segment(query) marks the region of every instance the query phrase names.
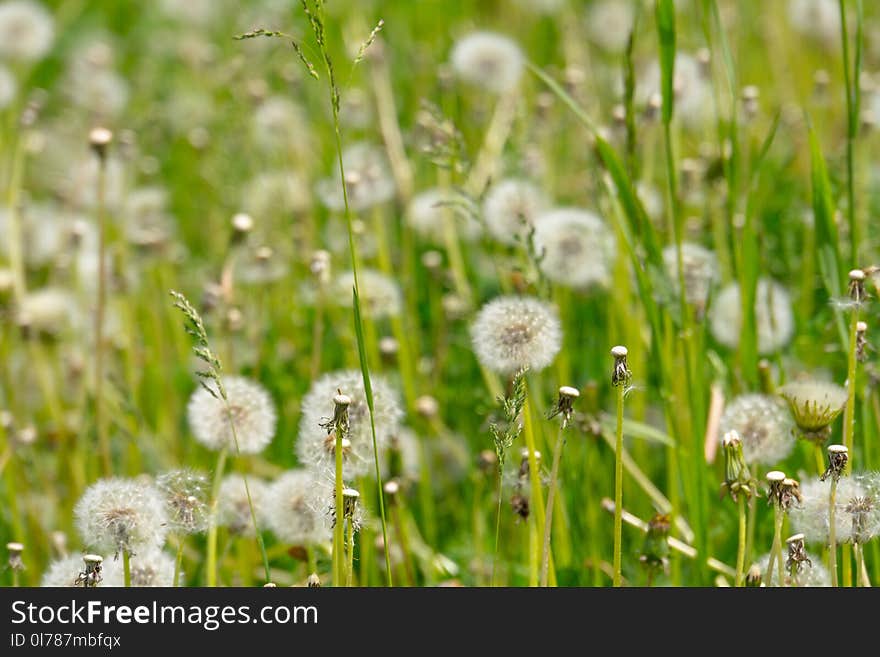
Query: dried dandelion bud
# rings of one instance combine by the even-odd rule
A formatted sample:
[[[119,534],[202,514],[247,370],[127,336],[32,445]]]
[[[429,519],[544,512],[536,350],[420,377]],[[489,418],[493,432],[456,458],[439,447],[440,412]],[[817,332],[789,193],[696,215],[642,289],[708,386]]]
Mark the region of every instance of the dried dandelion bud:
[[[788,549],[788,555],[785,564],[790,576],[793,578],[804,569],[804,563],[812,566],[812,562],[806,553],[804,539],[804,534],[800,533],[790,536],[786,541]]]
[[[627,359],[628,351],[625,346],[619,345],[612,348],[611,353],[614,359],[614,365],[611,380],[613,386],[626,386],[632,377],[632,374],[627,365]]]
[[[106,159],[108,147],[112,140],[113,134],[110,130],[102,127],[96,127],[90,131],[89,136],[90,145],[95,153],[102,162]]]
[[[858,321],[856,327],[856,357],[859,362],[865,362],[868,356],[867,353],[869,346],[866,335],[867,329],[867,323],[863,321]]]
[[[865,283],[866,277],[864,270],[859,269],[854,269],[849,272],[849,281],[848,294],[851,301],[855,304],[862,304],[866,299]]]
[[[312,572],[308,577],[307,584],[308,588],[321,588],[321,582],[320,578],[317,573]]]
[[[746,587],[762,587],[762,570],[758,564],[753,564],[749,569],[746,575],[745,582]]]
[[[581,395],[576,388],[568,386],[563,386],[559,388],[557,402],[547,415],[548,420],[561,414],[562,420],[562,428],[565,429],[568,425],[571,419],[574,401]]]
[[[343,516],[347,519],[354,519],[358,507],[358,502],[361,494],[356,490],[351,488],[343,488]]]
[[[844,473],[848,460],[848,448],[843,445],[835,444],[828,446],[827,450],[828,456],[828,467],[820,477],[820,481],[824,481],[830,477],[837,482]]]
[[[8,553],[8,566],[10,569],[19,571],[24,569],[24,564],[21,556],[24,549],[24,544],[17,542],[9,542],[6,546]]]

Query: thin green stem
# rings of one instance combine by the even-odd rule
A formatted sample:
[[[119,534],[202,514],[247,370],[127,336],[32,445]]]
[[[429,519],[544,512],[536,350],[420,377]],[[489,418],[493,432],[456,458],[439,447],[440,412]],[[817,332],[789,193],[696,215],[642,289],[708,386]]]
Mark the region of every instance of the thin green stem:
[[[130,558],[130,554],[128,550],[123,550],[122,553],[123,563],[123,567],[124,587],[128,588],[131,587],[131,575]]]
[[[564,430],[561,424],[554,452],[553,463],[551,471],[546,510],[542,552],[541,573],[540,586],[544,587],[548,586],[548,579],[551,545],[552,524],[554,504],[558,482],[558,476],[561,460],[562,453],[565,443]]]
[[[857,360],[857,326],[859,319],[859,309],[857,305],[852,311],[850,325],[846,388],[847,386],[847,398],[844,410],[843,428],[844,432],[844,444],[848,450],[849,457],[846,467],[845,472],[851,471],[854,457],[854,434]]]
[[[784,586],[783,570],[781,547],[782,519],[782,510],[777,503],[774,507],[774,534],[767,569],[765,576],[765,582],[768,587],[772,581],[773,569],[777,559],[779,562],[779,568],[780,578],[777,585]]]
[[[335,513],[333,543],[333,586],[342,586],[343,560],[343,516],[342,511],[344,507],[343,494],[343,430],[340,426],[336,428],[335,449],[335,501],[334,505]]]
[[[500,531],[501,519],[502,495],[502,462],[499,460],[498,471],[497,508],[496,513],[496,518],[495,537],[493,555],[492,565],[491,586],[495,585],[496,568],[498,555]]]
[[[613,587],[622,587],[622,527],[623,495],[623,462],[622,458],[623,444],[623,423],[624,389],[623,385],[616,386],[617,394],[617,401],[615,463],[615,493],[614,526],[613,569]]]
[[[181,586],[180,579],[182,561],[184,545],[184,540],[183,536],[177,536],[178,547],[175,562],[174,574],[171,586],[176,587]]]
[[[741,493],[737,499],[738,511],[738,543],[736,567],[735,587],[743,587],[747,531],[745,499]]]
[[[353,584],[353,571],[354,549],[354,524],[350,518],[347,525],[347,555],[346,578],[346,586],[350,588]],[[385,551],[387,552],[389,546],[385,543]]]
[[[207,549],[206,564],[207,580],[206,585],[214,588],[217,584],[217,541],[218,525],[216,515],[220,487],[227,457],[227,450],[223,449],[219,452],[212,485],[211,510],[211,522],[208,529],[207,540]]]
[[[106,214],[105,192],[106,184],[106,157],[102,155],[99,160],[96,201],[97,199],[96,216],[98,227],[98,249],[97,298],[94,319],[95,350],[94,357],[94,416],[102,465],[105,477],[112,474],[112,463],[105,416],[103,393],[105,346],[104,333],[104,320],[106,304]]]
[[[832,477],[829,494],[829,569],[831,573],[831,583],[833,587],[839,586],[837,564],[836,520],[835,515],[836,505],[837,477]]]

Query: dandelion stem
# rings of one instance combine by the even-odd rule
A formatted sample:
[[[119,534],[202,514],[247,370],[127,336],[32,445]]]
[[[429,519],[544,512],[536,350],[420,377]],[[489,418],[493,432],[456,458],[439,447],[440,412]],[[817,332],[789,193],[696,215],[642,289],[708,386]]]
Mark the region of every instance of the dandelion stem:
[[[844,410],[843,428],[844,432],[844,445],[848,450],[850,456],[844,472],[851,471],[853,456],[856,385],[857,351],[857,326],[859,318],[859,310],[857,305],[852,309],[849,337],[848,360],[846,385],[847,389],[847,399]]]
[[[9,218],[8,240],[7,244],[10,267],[12,274],[13,292],[16,302],[20,303],[25,294],[26,288],[23,259],[21,218],[18,205],[18,197],[24,165],[25,150],[20,138],[14,150],[8,189],[7,206]]]
[[[747,534],[745,499],[740,493],[737,500],[738,510],[738,542],[735,583],[735,587],[743,587],[743,582]]]
[[[218,525],[216,515],[220,486],[227,457],[227,450],[223,449],[219,452],[217,463],[215,469],[212,487],[211,510],[210,516],[211,520],[207,536],[207,553],[206,560],[207,582],[207,587],[215,587],[217,584],[217,541]]]
[[[562,452],[565,444],[564,430],[561,424],[560,427],[555,448],[549,486],[546,512],[545,513],[545,522],[543,542],[540,586],[544,587],[548,586],[548,579],[550,555],[553,511]]]
[[[863,553],[861,546],[858,542],[853,542],[853,548],[856,564],[856,571],[855,586],[860,588],[863,584],[863,571],[864,567],[863,558]]]
[[[836,520],[835,515],[837,485],[838,481],[836,476],[832,476],[829,494],[829,569],[831,573],[831,582],[833,587],[839,586],[837,566]]]
[[[344,507],[343,494],[343,443],[344,429],[340,426],[336,426],[335,451],[335,496],[334,511],[335,515],[334,524],[333,549],[333,586],[342,586],[343,562],[343,516],[342,511]]]
[[[353,571],[354,549],[354,522],[349,518],[347,526],[347,551],[346,586],[351,587],[353,584]],[[387,545],[386,545],[386,552],[388,547]]]
[[[622,584],[622,529],[623,465],[622,455],[623,447],[623,423],[624,385],[617,385],[616,389],[617,393],[617,402],[615,462],[615,501],[614,524],[613,571],[613,586],[619,588]]]
[[[523,428],[528,454],[530,489],[530,503],[535,509],[535,521],[538,536],[542,536],[546,525],[545,518],[545,510],[539,470],[534,427],[530,399],[531,395],[527,393],[522,411],[523,419]],[[555,579],[555,575],[551,557],[551,562],[549,566],[549,578],[551,582]],[[535,550],[537,555],[538,546],[536,541]],[[536,556],[536,564],[538,560]]]
[[[112,467],[103,400],[104,360],[105,353],[104,320],[106,301],[106,190],[106,158],[100,155],[97,178],[96,213],[98,228],[98,251],[97,296],[94,323],[95,344],[94,363],[94,412],[96,428],[104,475],[109,476],[112,472]]]
[[[183,536],[177,536],[178,547],[175,562],[174,576],[171,584],[174,588],[180,586],[180,576],[183,553],[184,545],[184,540]]]
[[[491,586],[495,586],[495,580],[499,543],[501,518],[502,496],[502,462],[499,460],[498,469],[497,504],[496,517],[495,538],[492,565]]]
[[[123,550],[122,553],[123,563],[123,567],[124,587],[128,588],[131,587],[131,577],[130,558],[130,554],[128,550]]]
[[[767,585],[772,581],[773,568],[775,563],[778,569],[778,586],[782,587],[785,585],[784,570],[784,564],[782,554],[782,539],[781,539],[784,515],[781,507],[777,503],[774,507],[774,534],[768,566],[765,578]]]

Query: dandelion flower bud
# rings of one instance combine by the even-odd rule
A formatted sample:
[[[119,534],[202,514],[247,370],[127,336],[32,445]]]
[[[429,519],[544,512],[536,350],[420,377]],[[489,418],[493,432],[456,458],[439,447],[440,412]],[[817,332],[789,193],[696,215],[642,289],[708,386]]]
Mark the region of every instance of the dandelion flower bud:
[[[830,425],[843,410],[848,396],[847,390],[837,384],[819,381],[796,381],[787,384],[780,389],[780,394],[788,403],[798,428],[804,438],[822,444],[830,434]]]
[[[237,474],[230,474],[225,477],[221,483],[218,495],[216,518],[217,524],[227,527],[231,534],[249,536],[254,536],[254,528],[247,493],[249,491],[254,510],[258,517],[265,515],[266,499],[268,492],[268,486],[264,480],[254,477],[248,477],[246,488],[244,478]]]
[[[210,511],[209,506],[210,482],[207,475],[203,473],[185,469],[166,472],[157,478],[156,485],[165,498],[169,521],[169,527],[173,532],[181,534],[192,534],[204,531],[208,528]]]
[[[552,362],[561,347],[562,329],[555,307],[532,297],[503,296],[486,303],[481,309],[471,327],[471,337],[475,353],[484,367],[500,374],[511,375],[524,367],[537,371],[545,368]]]
[[[535,219],[534,248],[539,259],[539,267],[549,280],[577,289],[599,286],[609,286],[615,254],[616,238],[598,216],[591,212],[577,208],[558,208],[538,215]]]
[[[476,31],[461,38],[454,44],[450,57],[450,62],[455,73],[463,80],[491,93],[502,93],[510,91],[517,87],[524,68],[524,59],[521,49],[512,39],[499,34],[483,31]]]
[[[134,553],[150,547],[160,546],[164,541],[168,529],[165,503],[160,493],[152,486],[128,479],[111,478],[98,481],[87,489],[74,508],[77,525],[84,543],[102,551],[117,553],[123,551]]]
[[[350,443],[343,450],[343,470],[345,480],[368,473],[374,462],[371,427],[362,374],[359,370],[343,370],[327,374],[315,381],[302,401],[302,411],[296,448],[297,455],[301,463],[335,477],[335,436],[325,428],[329,419],[333,419],[336,405],[334,399],[340,390],[351,400],[348,409],[349,428],[345,436]],[[373,395],[377,447],[380,451],[384,449],[397,429],[403,414],[398,394],[382,376],[371,375],[371,384]]]
[[[722,487],[722,494],[728,491],[733,500],[737,501],[738,495],[743,494],[748,498],[755,492],[756,484],[745,462],[742,447],[742,442],[736,431],[731,431],[724,434],[722,441],[725,458],[725,481]]]
[[[179,585],[183,580],[183,574],[179,572],[180,582],[174,583],[175,559],[159,548],[154,547],[137,553],[133,556],[130,563],[131,587],[171,587]],[[121,560],[111,560],[105,564],[104,572],[103,585],[107,587],[124,587],[124,570]]]
[[[745,394],[735,398],[726,406],[719,423],[719,436],[721,440],[731,432],[735,432],[741,441],[743,457],[747,464],[773,465],[785,459],[793,450],[795,443],[795,426],[784,402],[775,397],[761,394]]]
[[[362,312],[369,317],[376,319],[400,315],[402,306],[402,296],[400,287],[396,280],[378,271],[366,268],[361,268],[358,273],[360,304]],[[347,308],[351,308],[353,304],[352,290],[354,286],[354,275],[352,271],[346,271],[337,275],[333,285],[333,298],[337,305]]]
[[[48,53],[52,45],[55,34],[53,18],[41,4],[30,0],[10,0],[0,3],[0,57],[24,61],[39,60]]]
[[[194,436],[202,444],[212,450],[228,449],[235,451],[236,447],[241,453],[256,454],[263,450],[271,441],[275,433],[277,416],[270,394],[259,383],[243,377],[230,376],[223,379],[227,401],[201,387],[194,392],[188,403],[188,421]],[[231,423],[235,428],[235,436],[231,428]]]
[[[548,201],[538,187],[528,181],[516,179],[504,179],[490,188],[485,197],[482,210],[487,229],[492,238],[501,243],[509,245],[525,244],[539,213],[547,207]]]
[[[308,546],[330,539],[330,535],[318,514],[314,500],[315,479],[311,472],[303,469],[286,471],[270,485],[266,493],[264,514],[269,528],[280,540],[289,545]]]
[[[755,307],[758,351],[761,355],[772,353],[784,347],[792,338],[794,331],[794,317],[788,292],[779,284],[769,279],[762,278],[758,280],[755,299]],[[722,290],[714,301],[709,316],[712,335],[721,344],[731,349],[736,349],[739,345],[742,328],[742,319],[739,283],[731,283]]]

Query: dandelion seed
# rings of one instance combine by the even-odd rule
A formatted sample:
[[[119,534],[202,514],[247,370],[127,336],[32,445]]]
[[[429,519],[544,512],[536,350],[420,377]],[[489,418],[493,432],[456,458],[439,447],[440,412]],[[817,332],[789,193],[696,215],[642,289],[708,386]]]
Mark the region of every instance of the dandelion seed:
[[[698,314],[702,315],[706,308],[712,288],[718,282],[719,276],[718,261],[716,255],[711,251],[699,245],[685,242],[681,246],[683,275],[686,301],[697,310]],[[675,245],[670,245],[664,249],[662,254],[665,267],[674,289],[676,296],[680,295],[679,287],[678,260],[677,249]]]
[[[490,188],[483,202],[483,214],[488,232],[498,242],[509,245],[525,244],[533,228],[536,216],[548,206],[548,202],[543,193],[532,182],[516,179],[505,179]]]
[[[334,414],[334,399],[339,389],[352,400],[348,408],[349,420],[349,429],[347,433],[348,447],[343,449],[343,470],[345,479],[367,474],[374,462],[372,437],[369,411],[364,390],[362,374],[359,370],[344,370],[326,374],[314,382],[302,402],[302,411],[296,448],[296,452],[300,462],[314,469],[317,476],[335,476],[335,437],[324,428],[327,422]],[[371,384],[374,401],[374,413],[377,448],[381,451],[386,447],[397,430],[403,414],[398,394],[382,376],[371,375]]]
[[[778,351],[791,341],[794,331],[794,317],[788,292],[779,284],[769,279],[763,278],[758,280],[755,299],[755,311],[757,335],[757,345],[759,354],[764,355]],[[709,314],[710,326],[713,337],[721,344],[731,349],[738,348],[742,326],[742,321],[740,289],[738,283],[731,283],[722,290],[713,303]]]
[[[88,488],[75,506],[74,513],[79,531],[84,543],[99,550],[113,553],[128,552],[133,554],[151,547],[161,546],[164,542],[168,527],[165,503],[160,493],[153,486],[127,479],[112,478],[100,480]]]
[[[533,242],[541,270],[549,280],[575,288],[582,289],[592,286],[609,286],[615,254],[616,238],[598,216],[589,211],[576,208],[558,208],[539,214],[535,219]]]
[[[865,543],[880,534],[880,473],[870,472],[841,478],[837,484],[834,513],[835,523],[835,534],[837,543]],[[802,503],[789,512],[793,528],[804,534],[808,542],[826,545],[829,540],[829,512],[831,479],[814,478],[805,482],[801,489]]]
[[[223,379],[227,402],[202,387],[194,392],[189,401],[187,411],[190,428],[197,440],[209,449],[216,450],[225,449],[236,450],[235,438],[239,452],[247,454],[257,454],[270,443],[275,433],[277,417],[273,401],[267,391],[258,383],[243,377],[229,376]],[[230,419],[235,427],[235,436],[230,427]],[[216,385],[212,381],[205,384],[216,389]]]
[[[314,500],[315,479],[312,472],[302,469],[288,471],[279,476],[266,490],[264,514],[269,528],[280,540],[290,545],[299,545],[306,546],[330,540],[330,534],[316,511]]]
[[[186,469],[167,472],[157,478],[156,485],[165,498],[169,521],[169,529],[179,534],[192,534],[202,532],[208,528],[210,511],[209,506],[210,483],[207,475],[203,473]]]
[[[775,465],[789,456],[795,446],[795,425],[784,403],[776,397],[759,394],[745,394],[735,398],[726,406],[719,423],[719,440],[723,440],[724,436],[731,432],[736,432],[741,442],[744,461],[749,464]]]
[[[836,384],[822,381],[794,381],[780,388],[780,395],[787,400],[796,423],[804,438],[819,443],[824,443],[830,434],[830,425],[838,415],[842,412],[848,396],[846,389]]]
[[[53,43],[55,34],[53,18],[42,4],[29,0],[8,0],[0,4],[0,58],[6,58],[27,61],[39,60],[48,53]]]
[[[551,363],[561,348],[562,330],[556,309],[551,305],[531,297],[502,296],[487,303],[481,308],[471,328],[471,336],[474,350],[479,360],[486,368],[499,374],[510,375],[523,368],[539,371]]]
[[[484,90],[498,94],[510,91],[517,87],[524,68],[524,59],[521,49],[514,40],[494,32],[477,31],[460,38],[454,45],[450,57],[450,63],[456,74],[463,80]]]
[[[360,142],[350,145],[343,153],[342,158],[345,171],[345,184],[348,196],[348,205],[352,211],[359,212],[391,200],[397,192],[384,149],[369,143]],[[342,212],[345,207],[338,170],[332,177],[319,181],[316,187],[316,192],[322,203],[329,209],[336,212]]]
[[[261,479],[249,476],[246,489],[244,478],[237,474],[230,474],[225,477],[221,483],[218,495],[216,519],[218,525],[227,527],[232,534],[243,536],[254,536],[254,527],[247,496],[248,488],[255,511],[258,517],[265,516],[266,499],[268,492],[268,484]]]
[[[361,308],[365,315],[375,319],[399,315],[403,304],[401,290],[396,280],[376,270],[361,267],[358,271],[359,292]],[[352,271],[345,271],[337,275],[333,283],[333,299],[340,307],[351,308],[353,304],[352,290],[354,285],[354,276]]]
[[[173,587],[178,585],[184,580],[183,573],[179,573],[180,582],[174,583],[175,559],[159,548],[155,547],[139,552],[132,556],[130,565],[131,587]],[[124,572],[121,560],[110,560],[104,565],[103,586],[108,587],[124,587]]]

